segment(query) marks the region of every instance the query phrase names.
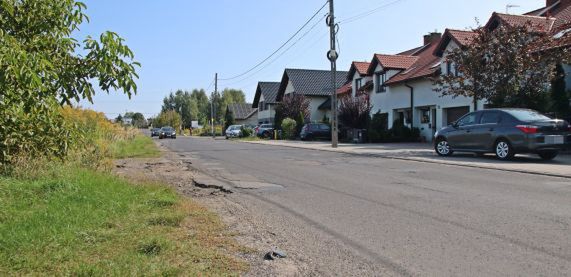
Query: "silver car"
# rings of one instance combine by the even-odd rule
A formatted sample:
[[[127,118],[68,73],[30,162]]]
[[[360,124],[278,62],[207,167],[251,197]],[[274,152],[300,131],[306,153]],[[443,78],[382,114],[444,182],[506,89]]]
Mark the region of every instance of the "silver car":
[[[242,126],[243,125],[230,125],[225,132],[225,135],[226,139],[233,138],[238,138],[242,136],[242,130],[241,132]]]

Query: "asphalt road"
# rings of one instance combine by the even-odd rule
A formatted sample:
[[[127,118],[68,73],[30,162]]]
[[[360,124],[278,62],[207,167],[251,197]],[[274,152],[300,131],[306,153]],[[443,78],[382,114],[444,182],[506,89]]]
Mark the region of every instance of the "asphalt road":
[[[313,265],[312,273],[320,275],[400,275],[443,276],[571,276],[571,182],[566,179],[500,171],[378,158],[353,156],[345,154],[242,143],[222,140],[180,138],[176,140],[162,140],[163,145],[183,156],[192,157],[194,166],[217,178],[244,185],[231,196],[246,205],[277,232],[290,238],[281,245],[295,257],[295,253],[300,251],[306,254],[302,260]]]

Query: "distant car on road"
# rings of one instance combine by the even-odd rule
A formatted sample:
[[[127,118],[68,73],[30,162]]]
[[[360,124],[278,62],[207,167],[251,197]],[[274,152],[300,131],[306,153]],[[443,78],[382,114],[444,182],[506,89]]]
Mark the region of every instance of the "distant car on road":
[[[233,138],[238,138],[242,136],[242,130],[241,132],[242,126],[243,125],[230,125],[225,132],[225,135],[226,139]]]
[[[331,138],[331,129],[329,125],[322,123],[310,123],[304,125],[301,130],[300,136],[302,141],[303,140],[325,139],[330,140]]]
[[[272,124],[261,124],[258,128],[256,134],[258,137],[265,138],[270,138],[273,136],[274,130],[274,125]]]
[[[160,130],[162,129],[158,128],[152,128],[151,131],[151,137],[160,136]]]
[[[169,138],[176,139],[176,131],[174,128],[167,126],[166,127],[162,127],[160,130],[159,139]]]
[[[571,126],[567,121],[550,118],[536,111],[527,109],[490,109],[470,113],[464,116],[454,123],[436,132],[434,145],[436,153],[441,156],[449,156],[456,152],[495,153],[500,160],[508,160],[520,153],[531,153],[538,154],[543,160],[551,160],[555,158],[561,149],[571,147]]]

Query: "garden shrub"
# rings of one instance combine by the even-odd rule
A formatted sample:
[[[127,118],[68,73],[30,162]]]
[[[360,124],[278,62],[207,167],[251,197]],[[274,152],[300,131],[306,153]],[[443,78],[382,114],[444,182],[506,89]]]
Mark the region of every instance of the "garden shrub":
[[[286,139],[294,139],[297,135],[297,122],[294,120],[290,118],[285,118],[282,122],[281,129],[282,127],[283,134],[283,138]]]

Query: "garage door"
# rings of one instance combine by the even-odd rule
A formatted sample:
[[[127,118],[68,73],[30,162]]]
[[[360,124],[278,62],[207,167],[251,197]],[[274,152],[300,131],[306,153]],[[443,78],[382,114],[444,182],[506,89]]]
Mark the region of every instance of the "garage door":
[[[447,121],[448,122],[445,123],[450,124],[456,121],[464,115],[468,113],[469,113],[469,107],[467,106],[463,107],[459,107],[451,108],[446,109]]]

